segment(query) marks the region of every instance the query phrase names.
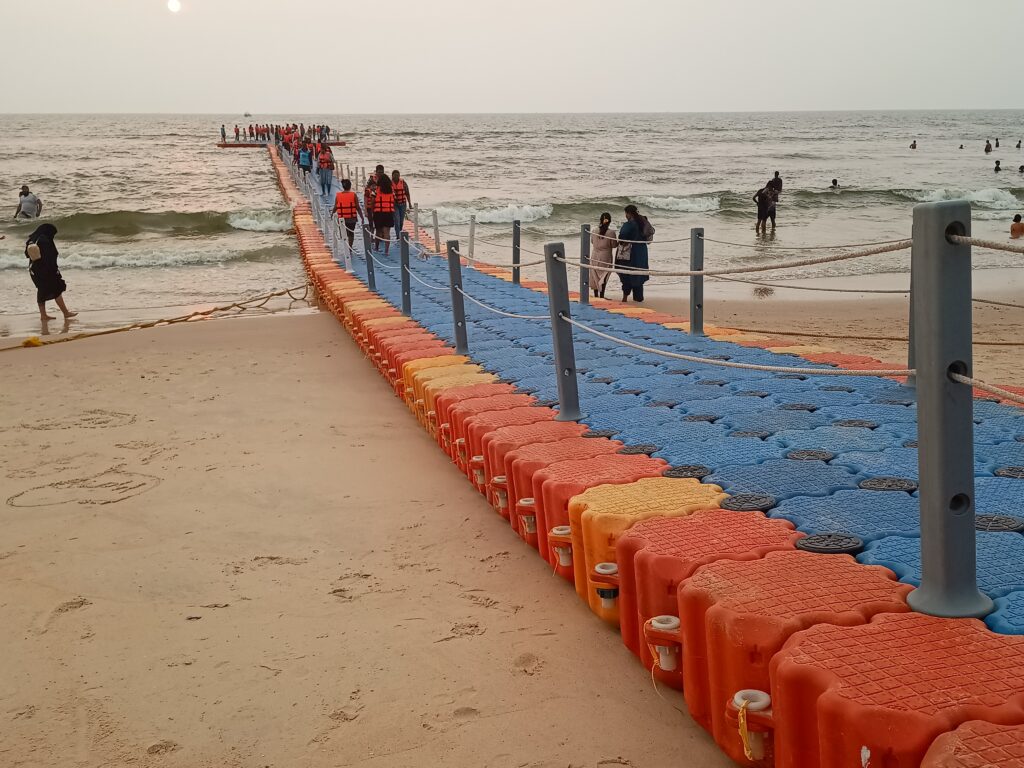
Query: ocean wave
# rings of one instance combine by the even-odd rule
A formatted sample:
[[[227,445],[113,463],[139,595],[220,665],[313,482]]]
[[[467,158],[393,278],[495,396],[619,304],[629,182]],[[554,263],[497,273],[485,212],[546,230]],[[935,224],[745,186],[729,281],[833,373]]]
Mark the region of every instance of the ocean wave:
[[[1010,190],[995,188],[986,188],[978,190],[968,190],[953,188],[943,188],[934,190],[894,190],[895,194],[915,202],[938,202],[954,200],[967,200],[974,206],[994,210],[1016,210],[1022,206],[1022,202]]]
[[[59,238],[66,241],[86,242],[92,240],[124,240],[146,235],[160,235],[176,237],[194,237],[224,234],[237,230],[260,232],[285,232],[292,228],[291,213],[285,210],[253,210],[230,212],[197,212],[193,213],[120,211],[97,213],[79,213],[57,218],[19,222],[5,229],[14,233],[14,237],[27,237],[43,220],[56,225]]]
[[[676,212],[699,213],[715,211],[721,207],[721,199],[715,196],[680,197],[668,196],[664,197],[646,196],[646,197],[631,198],[636,204],[656,209]]]
[[[551,216],[555,206],[548,204],[532,205],[528,204],[508,204],[496,206],[461,206],[457,205],[437,206],[439,224],[451,225],[468,223],[473,215],[478,223],[489,224],[510,223],[517,219],[523,222],[534,222]]]
[[[160,248],[133,247],[105,248],[101,246],[62,248],[60,258],[61,269],[67,274],[79,269],[133,269],[141,267],[181,267],[223,265],[246,263],[250,264],[296,258],[296,247],[289,245],[273,245],[234,251],[221,248],[202,250],[190,250],[182,247]],[[0,251],[0,270],[17,269],[28,269],[28,259],[19,251]]]

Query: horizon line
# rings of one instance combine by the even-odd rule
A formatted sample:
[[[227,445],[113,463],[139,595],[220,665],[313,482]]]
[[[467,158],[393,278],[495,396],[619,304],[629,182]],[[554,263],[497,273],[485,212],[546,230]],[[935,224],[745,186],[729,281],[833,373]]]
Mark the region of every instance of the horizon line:
[[[587,115],[625,116],[634,115],[710,115],[733,114],[825,114],[876,113],[979,112],[1024,112],[1024,108],[998,107],[986,108],[976,107],[917,108],[789,109],[757,110],[707,110],[685,111],[663,110],[645,111],[524,111],[468,112],[309,112],[294,110],[290,114],[307,115],[331,115],[357,117],[399,116],[530,116]],[[227,112],[187,111],[112,111],[90,112],[69,111],[13,112],[0,111],[1,117],[62,116],[105,116],[109,115],[124,116],[224,116]],[[287,116],[287,112],[265,112],[260,114],[270,117]]]

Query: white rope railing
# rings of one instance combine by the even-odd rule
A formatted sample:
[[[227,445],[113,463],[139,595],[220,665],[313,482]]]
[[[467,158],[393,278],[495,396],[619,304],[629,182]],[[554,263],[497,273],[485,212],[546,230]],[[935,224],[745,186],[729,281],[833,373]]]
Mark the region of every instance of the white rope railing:
[[[410,269],[406,267],[405,270],[409,276],[424,286],[432,290],[447,291],[451,289],[447,286],[439,286],[424,280],[418,276]]]
[[[731,362],[678,353],[645,346],[605,333],[564,315],[560,315],[561,319],[573,326],[598,337],[636,350],[661,356],[696,363],[729,368],[791,374],[833,376],[870,376],[875,377],[908,376],[916,374],[914,369],[853,370],[830,368],[809,368],[763,365]]]
[[[452,249],[452,253],[472,263],[477,263],[500,268],[525,267],[536,266],[545,263],[545,259],[541,259],[517,264],[511,262],[507,263],[497,263],[489,262],[464,254],[458,249]]]
[[[1024,309],[1024,305],[987,299],[972,298],[972,302],[978,303],[999,306],[1020,309]]]
[[[1014,244],[959,235],[947,235],[949,241],[958,244],[993,250],[996,250],[1020,254],[1024,254],[1024,244]]]
[[[762,272],[822,264],[867,257],[911,248],[912,241],[908,239],[860,251],[781,263],[770,265],[754,265],[750,266],[697,271],[691,270],[678,271],[639,269],[627,267],[601,267],[603,271],[614,272],[618,274],[685,277],[705,277]],[[590,264],[584,264],[578,261],[562,258],[563,262],[569,265],[590,268]]]
[[[465,298],[485,309],[496,314],[510,318],[526,320],[547,320],[549,315],[525,315],[508,312],[498,309],[481,301],[464,291],[460,286],[455,289]]]
[[[398,264],[391,265],[384,262],[374,256],[372,249],[367,255],[377,264],[385,269],[389,270],[393,270],[398,268]]]
[[[758,281],[723,276],[719,276],[714,279],[740,283],[782,289],[826,292],[849,293],[894,294],[908,294],[910,290],[890,289],[854,289],[808,286],[791,285]]]
[[[1003,400],[1010,401],[1019,404],[1024,405],[1024,396],[1011,392],[1007,390],[987,383],[975,378],[952,372],[948,374],[951,380],[973,387],[974,388],[992,394]]]
[[[849,248],[860,248],[887,245],[906,242],[910,240],[892,240],[851,244],[804,246],[786,246],[744,243],[739,243],[714,239],[705,236],[701,236],[702,241],[742,248],[766,250],[795,251],[835,250]]]

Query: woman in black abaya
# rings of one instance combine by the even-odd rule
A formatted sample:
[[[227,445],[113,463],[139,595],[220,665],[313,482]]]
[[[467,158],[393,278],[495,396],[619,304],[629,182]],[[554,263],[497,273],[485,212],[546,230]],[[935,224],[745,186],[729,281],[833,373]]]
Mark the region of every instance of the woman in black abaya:
[[[67,288],[59,270],[57,262],[59,253],[54,242],[57,231],[56,227],[49,223],[43,223],[31,234],[26,242],[25,254],[29,260],[29,272],[32,280],[37,289],[37,303],[42,321],[55,319],[51,316],[47,315],[45,305],[47,301],[54,301],[62,312],[65,319],[70,319],[78,314],[69,310],[64,302],[63,295]]]

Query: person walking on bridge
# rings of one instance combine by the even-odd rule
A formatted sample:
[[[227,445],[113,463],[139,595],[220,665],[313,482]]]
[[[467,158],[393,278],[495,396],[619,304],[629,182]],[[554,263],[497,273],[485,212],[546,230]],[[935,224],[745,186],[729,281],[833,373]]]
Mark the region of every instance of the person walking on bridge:
[[[392,185],[395,197],[395,229],[396,237],[399,237],[404,227],[408,206],[412,204],[411,195],[407,182],[402,178],[399,170],[392,171]]]
[[[327,144],[321,144],[318,159],[318,170],[322,196],[326,197],[329,195],[332,185],[333,171],[335,167],[335,161],[330,148]]]
[[[333,211],[343,223],[350,250],[354,245],[354,237],[357,224],[364,218],[360,209],[356,193],[352,191],[352,184],[350,179],[343,179],[341,183],[342,189],[336,196]]]
[[[375,229],[376,243],[383,243],[385,256],[389,254],[391,231],[395,217],[395,197],[391,180],[386,174],[379,179],[377,191],[373,203],[373,222]]]

